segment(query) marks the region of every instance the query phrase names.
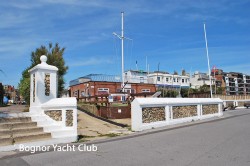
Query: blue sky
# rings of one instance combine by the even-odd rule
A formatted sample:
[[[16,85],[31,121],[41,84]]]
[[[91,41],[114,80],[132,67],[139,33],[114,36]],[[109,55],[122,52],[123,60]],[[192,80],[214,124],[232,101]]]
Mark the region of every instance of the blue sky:
[[[250,12],[249,8],[250,4],[250,0],[240,0],[236,1],[228,0],[138,0],[65,0],[15,0],[5,1],[1,0],[0,7],[0,69],[5,72],[7,76],[0,72],[0,82],[17,86],[21,76],[21,72],[30,65],[30,53],[42,45],[46,45],[50,42],[54,43],[58,42],[60,46],[66,48],[64,56],[66,63],[69,67],[68,73],[65,75],[66,87],[70,80],[92,73],[109,74],[119,75],[121,72],[121,67],[120,40],[111,34],[114,32],[120,34],[121,24],[121,11],[124,11],[125,36],[132,39],[125,41],[125,70],[132,69],[136,69],[136,62],[137,60],[139,69],[145,70],[146,66],[146,56],[148,60],[150,71],[154,71],[158,70],[158,63],[161,71],[166,71],[170,73],[184,69],[188,72],[200,71],[207,72],[207,64],[203,25],[205,20],[206,26],[210,60],[211,67],[215,65],[216,67],[228,72],[233,71],[250,74]]]

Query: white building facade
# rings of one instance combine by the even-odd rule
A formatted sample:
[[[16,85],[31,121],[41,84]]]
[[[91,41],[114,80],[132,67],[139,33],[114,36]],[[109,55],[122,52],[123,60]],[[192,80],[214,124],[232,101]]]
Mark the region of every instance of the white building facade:
[[[124,81],[130,83],[149,83],[148,80],[148,73],[143,71],[129,70],[125,72],[124,75]]]
[[[183,75],[178,75],[170,74],[166,72],[157,72],[149,73],[141,71],[137,71],[129,70],[124,73],[125,82],[132,83],[148,83],[157,85],[158,87],[167,88],[189,88],[190,86],[190,79],[188,75],[182,76]]]
[[[197,89],[198,88],[206,84],[206,85],[210,85],[211,83],[212,81],[212,85],[216,84],[215,83],[215,79],[211,76],[210,75],[211,79],[211,82],[210,83],[209,75],[206,73],[204,73],[196,71],[192,77],[190,78],[191,88]]]
[[[155,84],[159,87],[170,88],[189,88],[190,86],[190,80],[189,76],[185,75],[180,75],[170,74],[166,72],[156,72],[148,74],[148,79],[149,83],[151,83]]]

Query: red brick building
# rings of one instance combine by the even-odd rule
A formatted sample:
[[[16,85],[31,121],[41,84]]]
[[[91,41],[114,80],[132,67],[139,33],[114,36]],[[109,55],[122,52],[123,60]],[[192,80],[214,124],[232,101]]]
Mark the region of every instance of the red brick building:
[[[121,84],[120,77],[113,76],[107,75],[96,74],[92,74],[70,81],[70,96],[79,98],[89,96],[91,96],[103,94],[113,94],[121,92]],[[124,90],[125,92],[130,94],[148,92],[156,92],[156,88],[154,84],[136,83],[126,83]]]

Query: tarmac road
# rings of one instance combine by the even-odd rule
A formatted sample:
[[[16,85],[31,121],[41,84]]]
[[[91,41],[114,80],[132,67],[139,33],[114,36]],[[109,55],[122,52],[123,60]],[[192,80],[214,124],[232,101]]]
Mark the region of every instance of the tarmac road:
[[[94,152],[81,152],[77,151],[67,152],[61,152],[55,151],[36,154],[31,155],[23,154],[0,160],[0,166],[11,165],[16,165],[20,166],[24,165],[39,166],[44,166],[48,165],[53,166],[71,166],[76,165],[97,166],[101,165],[106,166],[110,165],[115,166],[121,166],[125,165],[138,166],[164,166],[168,165],[173,166],[209,166],[213,165],[228,166],[250,166],[250,109],[242,109],[224,113],[224,118],[219,118],[216,120],[198,124],[195,123],[190,125],[168,129],[170,128],[164,128],[147,131],[146,132],[133,134],[126,137],[117,138],[112,141],[97,142],[92,145],[97,146],[98,151]],[[78,146],[84,147],[84,143],[82,144],[73,144],[77,147]]]

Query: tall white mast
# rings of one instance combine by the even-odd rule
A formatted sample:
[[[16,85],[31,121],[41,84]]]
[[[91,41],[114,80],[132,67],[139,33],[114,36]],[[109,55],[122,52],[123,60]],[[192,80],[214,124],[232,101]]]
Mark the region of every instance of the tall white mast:
[[[121,64],[122,62],[121,66],[122,72],[122,76],[121,74],[122,78],[122,85],[121,83],[122,92],[124,92],[124,12],[121,12],[121,18],[122,16],[121,21],[122,19],[121,24],[121,36],[119,35],[114,32],[113,31],[113,35],[117,36],[120,40],[121,38],[121,54],[122,58],[121,56],[122,61]]]
[[[124,12],[121,12],[121,18],[122,16],[121,21],[122,19],[121,26],[121,47],[122,61],[122,83],[121,88],[122,86],[122,92],[124,92],[124,87],[123,89],[124,85]]]
[[[121,12],[122,21],[121,22],[121,36],[117,34],[114,32],[113,31],[113,35],[117,36],[120,40],[121,38],[121,47],[122,63],[122,85],[121,83],[122,92],[124,92],[124,39],[132,40],[132,39],[125,37],[124,36],[124,12]]]
[[[210,92],[211,98],[213,98],[212,93],[212,87],[211,74],[210,65],[208,51],[208,47],[206,34],[206,30],[205,23],[204,24],[204,32],[205,36],[206,48],[207,57],[208,67],[209,76],[210,86]]]

